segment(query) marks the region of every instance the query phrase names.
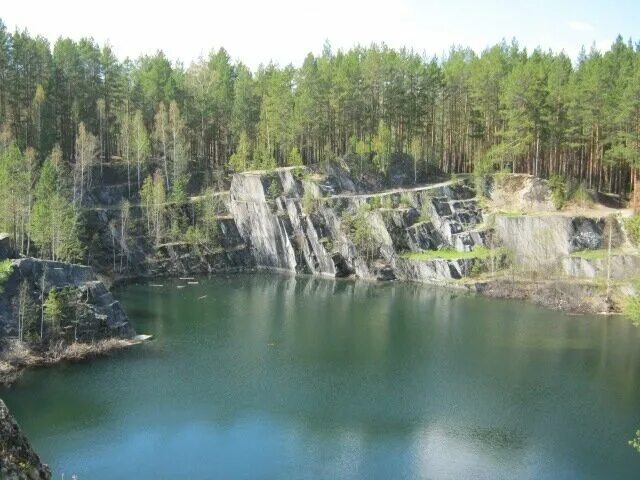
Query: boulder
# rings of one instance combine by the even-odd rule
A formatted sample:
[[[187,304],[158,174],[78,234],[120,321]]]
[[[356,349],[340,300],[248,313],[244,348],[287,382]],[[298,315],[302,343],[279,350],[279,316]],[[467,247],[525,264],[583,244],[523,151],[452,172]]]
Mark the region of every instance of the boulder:
[[[9,234],[5,233],[0,233],[0,260],[10,258],[14,258],[17,256],[12,244],[13,243]]]
[[[47,465],[43,464],[38,456],[32,448],[27,439],[14,419],[9,412],[4,402],[0,399],[0,443],[2,447],[0,450],[0,478],[7,480],[47,480],[51,478],[51,472]]]

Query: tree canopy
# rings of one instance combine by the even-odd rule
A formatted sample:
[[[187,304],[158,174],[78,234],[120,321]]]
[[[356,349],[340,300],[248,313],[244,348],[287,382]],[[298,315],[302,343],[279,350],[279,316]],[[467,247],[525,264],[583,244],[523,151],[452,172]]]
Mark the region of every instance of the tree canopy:
[[[457,46],[440,57],[426,57],[408,49],[393,49],[381,44],[335,51],[327,44],[320,55],[308,54],[299,68],[266,64],[253,72],[220,48],[186,66],[168,59],[162,51],[133,60],[118,60],[108,45],[99,46],[94,40],[59,38],[52,47],[46,39],[21,31],[9,32],[0,19],[0,188],[4,189],[0,226],[28,248],[29,237],[26,233],[37,198],[34,192],[47,157],[57,145],[61,173],[73,175],[71,197],[67,186],[55,193],[81,209],[86,189],[101,182],[94,171],[105,162],[122,162],[128,170],[129,196],[136,193],[150,172],[160,170],[168,196],[177,180],[184,184],[186,175],[198,174],[204,188],[214,185],[215,172],[314,164],[354,155],[359,169],[386,175],[400,155],[413,157],[413,175],[430,166],[451,173],[505,169],[548,177],[556,174],[602,191],[626,194],[634,190],[640,158],[640,45],[618,38],[607,52],[584,49],[575,63],[563,53],[521,48],[516,41],[499,43],[479,53]]]

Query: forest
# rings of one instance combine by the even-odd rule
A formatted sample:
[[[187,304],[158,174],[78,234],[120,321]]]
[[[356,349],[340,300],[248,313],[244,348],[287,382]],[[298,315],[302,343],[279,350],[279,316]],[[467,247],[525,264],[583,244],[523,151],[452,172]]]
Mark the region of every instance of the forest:
[[[360,168],[385,177],[398,158],[412,158],[415,172],[433,169],[450,174],[508,171],[556,177],[597,190],[626,196],[633,192],[640,163],[640,44],[618,37],[607,52],[583,49],[575,61],[563,53],[521,48],[516,40],[504,41],[477,54],[471,49],[453,46],[444,57],[428,57],[408,49],[395,50],[384,45],[357,46],[347,51],[333,51],[328,42],[319,57],[309,53],[300,66],[265,64],[253,71],[221,48],[187,66],[166,57],[162,51],[135,59],[118,59],[108,44],[100,46],[92,39],[73,40],[61,37],[53,44],[26,31],[9,32],[0,19],[0,230],[10,232],[22,251],[28,253],[32,240],[50,258],[74,258],[80,248],[74,232],[87,189],[100,184],[103,164],[126,166],[130,195],[182,198],[190,176],[199,175],[202,189],[213,186],[219,174],[289,165],[313,165],[342,158],[356,158]],[[153,214],[147,220],[153,236]]]

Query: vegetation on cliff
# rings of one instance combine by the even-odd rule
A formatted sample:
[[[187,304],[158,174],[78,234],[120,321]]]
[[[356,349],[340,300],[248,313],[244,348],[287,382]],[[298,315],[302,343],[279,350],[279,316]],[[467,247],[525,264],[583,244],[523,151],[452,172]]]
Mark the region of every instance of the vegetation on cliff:
[[[375,45],[334,52],[328,44],[320,56],[308,55],[299,68],[269,64],[252,72],[221,49],[185,67],[166,58],[162,52],[134,60],[119,61],[108,46],[100,46],[92,40],[59,39],[54,45],[25,31],[8,32],[0,20],[0,229],[10,232],[20,252],[76,261],[91,256],[92,232],[83,212],[91,186],[103,183],[106,165],[119,164],[127,171],[127,193],[132,204],[140,203],[137,191],[154,192],[143,199],[149,236],[156,244],[167,240],[161,229],[176,230],[181,224],[179,208],[166,212],[162,204],[180,198],[185,186],[196,184],[202,189],[217,185],[219,172],[290,165],[311,165],[344,157],[357,175],[368,172],[391,177],[399,161],[410,165],[415,181],[436,170],[448,173],[505,170],[553,178],[555,204],[562,205],[566,196],[561,177],[573,184],[624,195],[632,191],[640,154],[639,52],[635,46],[619,37],[607,52],[584,51],[574,65],[565,54],[519,48],[517,42],[496,44],[479,54],[464,48],[454,48],[440,58],[424,58],[414,52]],[[197,229],[185,238],[189,241],[202,237]]]

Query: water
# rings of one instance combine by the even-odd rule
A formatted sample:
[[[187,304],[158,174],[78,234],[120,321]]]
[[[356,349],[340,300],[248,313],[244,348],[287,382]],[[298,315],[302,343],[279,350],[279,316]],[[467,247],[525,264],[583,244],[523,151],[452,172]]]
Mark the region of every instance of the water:
[[[178,290],[179,281],[166,281],[164,288],[136,285],[116,292],[140,332],[154,334],[157,340],[107,359],[28,372],[14,388],[0,392],[37,449],[59,477],[76,473],[80,479],[241,478],[332,478],[527,479],[638,478],[640,458],[626,443],[640,424],[640,331],[621,318],[571,317],[519,303],[468,297],[431,287],[408,284],[377,284],[266,275],[217,277]]]

